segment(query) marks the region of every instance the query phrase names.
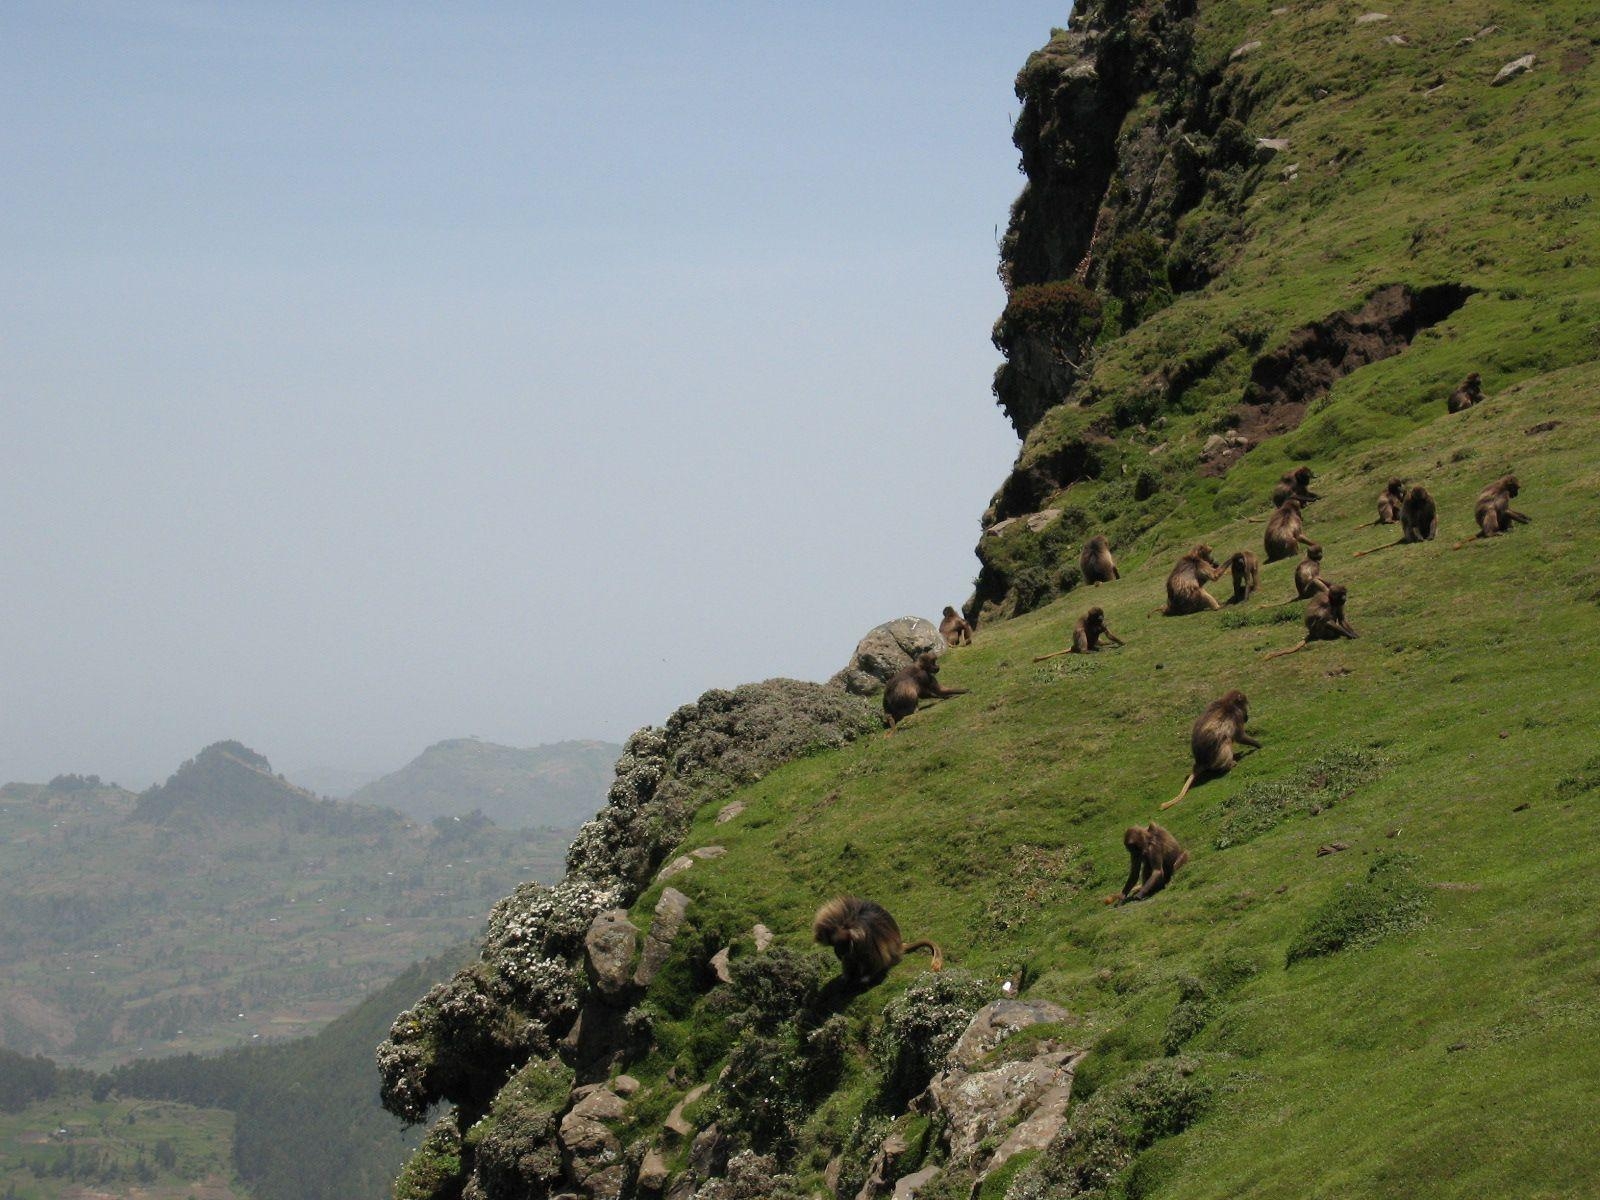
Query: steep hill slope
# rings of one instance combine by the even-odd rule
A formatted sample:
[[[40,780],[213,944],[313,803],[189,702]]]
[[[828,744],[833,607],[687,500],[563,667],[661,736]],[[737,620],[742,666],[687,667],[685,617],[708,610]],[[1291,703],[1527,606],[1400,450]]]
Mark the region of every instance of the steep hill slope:
[[[574,829],[593,816],[602,803],[621,746],[599,741],[571,741],[520,749],[469,738],[443,741],[430,746],[407,765],[359,789],[350,797],[353,802],[390,807],[422,821],[444,816],[464,816],[478,810],[503,828],[549,827]]]
[[[944,657],[942,681],[973,690],[911,718],[893,738],[867,737],[841,708],[829,739],[774,741],[755,723],[712,745],[693,734],[718,695],[631,740],[602,820],[581,834],[557,890],[522,889],[497,908],[480,961],[399,1017],[379,1055],[386,1104],[411,1121],[449,1104],[400,1180],[399,1197],[660,1196],[726,1200],[819,1195],[953,1197],[1560,1197],[1600,1194],[1588,1146],[1600,1131],[1600,1026],[1591,841],[1600,797],[1600,532],[1591,511],[1600,478],[1599,92],[1586,7],[1417,3],[1376,16],[1343,4],[1089,5],[1023,70],[1018,138],[1029,179],[1006,244],[999,397],[1027,441],[991,519],[1061,509],[983,539],[979,640]],[[1259,553],[1272,482],[1300,460],[1318,471],[1307,525],[1362,637],[1267,661],[1302,635],[1287,561],[1265,566],[1261,595],[1213,614],[1155,618],[1169,565],[1196,540]],[[843,889],[881,900],[910,937],[940,940],[950,966],[936,977],[915,957],[863,995],[841,989],[808,927],[818,902]],[[1189,768],[1188,727],[1207,701],[1241,687],[1263,747],[1161,815]],[[1103,906],[1128,869],[1122,830],[1160,816],[1194,856],[1165,891],[1141,905]],[[1360,529],[1390,474],[1425,484],[1440,504],[1440,539],[1354,557],[1393,538],[1393,528]],[[1532,525],[1467,545],[1479,488],[1515,470]],[[977,1008],[1018,993],[1044,1023],[945,1057]],[[1095,529],[1110,533],[1123,578],[1071,595],[1079,545]],[[1043,662],[1093,603],[1128,646]],[[1448,416],[1444,397],[1469,370],[1482,371],[1488,400]],[[1492,85],[1500,66],[1531,52],[1534,66]],[[715,770],[741,754],[759,769]]]
[[[448,818],[422,827],[387,809],[319,799],[274,775],[265,757],[231,741],[206,748],[163,783],[138,796],[90,779],[64,775],[45,785],[8,784],[0,792],[0,1046],[100,1068],[135,1056],[233,1046],[309,1033],[389,980],[408,964],[474,935],[492,901],[524,878],[553,878],[570,835],[546,831],[504,831],[485,821]]]

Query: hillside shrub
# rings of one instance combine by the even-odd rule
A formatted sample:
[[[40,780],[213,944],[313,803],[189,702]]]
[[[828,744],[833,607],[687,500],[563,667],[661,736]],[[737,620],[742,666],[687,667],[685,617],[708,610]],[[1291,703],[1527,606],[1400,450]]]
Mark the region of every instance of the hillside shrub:
[[[461,1195],[465,1180],[461,1158],[462,1143],[453,1112],[437,1120],[427,1136],[405,1165],[393,1186],[394,1200],[454,1200]]]
[[[997,349],[1006,354],[1019,338],[1027,336],[1042,338],[1058,348],[1081,347],[1093,341],[1102,325],[1102,306],[1099,297],[1091,290],[1076,282],[1063,280],[1019,287],[1014,290],[992,332],[992,339]]]
[[[1212,1095],[1211,1087],[1196,1076],[1198,1064],[1194,1059],[1176,1058],[1154,1062],[1121,1082],[1102,1088],[1074,1109],[1067,1123],[1036,1161],[1020,1173],[1007,1194],[1007,1200],[1064,1200],[1068,1198],[1110,1196],[1139,1153],[1158,1140],[1184,1131],[1204,1110]]]
[[[884,1007],[883,1024],[873,1040],[872,1052],[882,1075],[882,1098],[893,1110],[925,1089],[978,1009],[993,998],[991,988],[963,970],[925,973],[901,996]]]
[[[1413,856],[1402,852],[1385,852],[1373,861],[1364,880],[1343,884],[1330,899],[1313,912],[1287,949],[1286,967],[1300,960],[1331,954],[1344,949],[1368,946],[1386,937],[1414,929],[1425,921],[1426,890],[1415,874]]]

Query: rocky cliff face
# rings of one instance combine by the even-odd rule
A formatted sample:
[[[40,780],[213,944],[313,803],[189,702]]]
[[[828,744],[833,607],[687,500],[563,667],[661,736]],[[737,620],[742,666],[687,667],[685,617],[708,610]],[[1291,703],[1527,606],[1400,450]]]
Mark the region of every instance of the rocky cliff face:
[[[377,1054],[384,1106],[410,1124],[444,1111],[398,1185],[399,1196],[504,1198],[573,1194],[620,1196],[635,1185],[647,1143],[638,1140],[631,1159],[609,1129],[626,1111],[617,1087],[598,1088],[613,1068],[651,1047],[650,1016],[634,1004],[669,955],[683,914],[681,894],[667,888],[636,968],[637,933],[624,912],[655,876],[698,808],[804,754],[840,745],[881,727],[881,720],[866,702],[824,685],[776,680],[707,694],[675,712],[663,728],[643,728],[627,741],[605,807],[579,834],[569,853],[567,876],[552,888],[528,883],[497,905],[490,916],[480,960],[432,990],[396,1020]]]

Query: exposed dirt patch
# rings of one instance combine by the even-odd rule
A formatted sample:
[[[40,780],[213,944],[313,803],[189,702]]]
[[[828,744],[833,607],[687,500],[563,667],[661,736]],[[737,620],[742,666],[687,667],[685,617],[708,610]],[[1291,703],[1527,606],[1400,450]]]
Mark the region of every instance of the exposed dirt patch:
[[[1440,322],[1458,310],[1475,290],[1460,284],[1441,284],[1416,290],[1402,283],[1379,288],[1356,312],[1338,312],[1292,332],[1283,344],[1256,359],[1240,405],[1234,412],[1234,431],[1252,448],[1266,438],[1289,432],[1301,424],[1310,405],[1329,391],[1335,382],[1361,367],[1402,352],[1420,331]],[[1200,475],[1220,475],[1241,459],[1243,451],[1216,454],[1202,463]]]
[[[1580,72],[1594,61],[1594,56],[1589,50],[1583,47],[1573,47],[1564,51],[1561,57],[1559,68],[1561,74],[1568,75]]]

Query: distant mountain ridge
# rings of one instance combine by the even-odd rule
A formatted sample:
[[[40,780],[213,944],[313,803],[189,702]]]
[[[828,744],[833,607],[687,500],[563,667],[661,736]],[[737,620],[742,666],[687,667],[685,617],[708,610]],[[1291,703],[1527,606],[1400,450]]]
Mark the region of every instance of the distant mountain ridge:
[[[0,787],[0,1047],[98,1069],[132,1057],[218,1049],[291,1037],[316,1030],[412,962],[473,936],[493,901],[521,883],[557,876],[570,833],[544,829],[508,830],[483,817],[418,822],[390,808],[321,798],[276,774],[267,758],[235,740],[208,745],[163,782],[137,795],[91,776],[59,775],[48,784],[11,783]]]
[[[503,828],[554,827],[573,828],[592,817],[603,804],[621,746],[596,740],[576,740],[525,748],[509,747],[469,737],[436,742],[405,766],[361,788],[350,797],[351,802],[392,808],[422,821],[480,811]]]

